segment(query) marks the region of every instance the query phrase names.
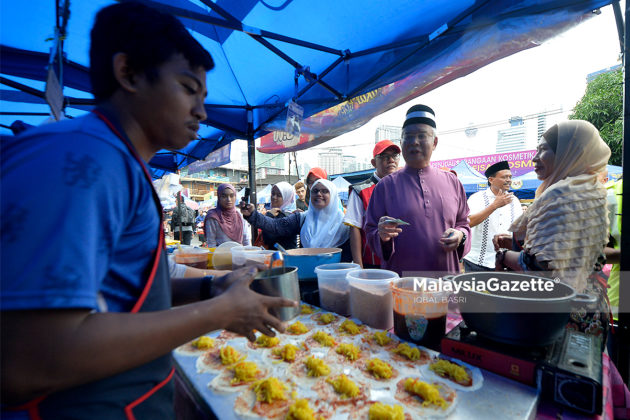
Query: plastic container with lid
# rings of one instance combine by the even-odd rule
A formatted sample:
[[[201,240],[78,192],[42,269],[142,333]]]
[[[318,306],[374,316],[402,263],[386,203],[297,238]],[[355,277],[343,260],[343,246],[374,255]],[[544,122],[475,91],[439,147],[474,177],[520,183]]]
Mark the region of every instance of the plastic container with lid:
[[[346,277],[347,273],[361,267],[357,264],[353,263],[335,263],[331,264],[318,265],[315,270],[317,277],[320,299],[321,308],[346,316],[350,315],[349,294],[349,286]]]
[[[230,249],[232,257],[232,268],[234,269],[239,268],[245,266],[246,261],[248,257],[248,255],[253,254],[264,250],[260,247],[254,246],[235,246]]]
[[[350,295],[350,310],[351,316],[357,318],[364,323],[374,328],[383,329],[387,330],[393,327],[393,301],[390,286],[391,282],[399,277],[398,274],[392,271],[379,269],[359,269],[348,272],[346,276],[349,285]]]
[[[212,259],[212,264],[215,269],[220,270],[232,270],[232,257],[231,248],[241,246],[238,242],[229,241],[221,244],[216,248],[213,254]]]
[[[440,341],[445,334],[450,289],[443,287],[443,283],[439,279],[419,277],[405,277],[393,280],[391,286],[393,301],[394,331],[396,335],[405,340],[432,348],[439,348]]]
[[[209,250],[200,248],[183,248],[175,250],[173,254],[176,263],[182,264],[193,267],[201,269],[206,269],[207,267]]]

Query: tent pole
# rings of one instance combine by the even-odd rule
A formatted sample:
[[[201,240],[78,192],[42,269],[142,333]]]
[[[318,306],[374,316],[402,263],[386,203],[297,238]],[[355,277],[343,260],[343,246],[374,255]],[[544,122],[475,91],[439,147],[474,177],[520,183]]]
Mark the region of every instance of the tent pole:
[[[620,254],[619,303],[619,327],[617,356],[615,361],[619,371],[626,384],[630,377],[630,360],[628,356],[630,352],[630,182],[623,182],[622,197]],[[624,84],[623,115],[623,134],[622,153],[623,179],[628,180],[630,161],[630,63],[628,59],[630,52],[630,46],[628,42],[630,38],[630,26],[628,22],[630,15],[630,3],[626,1],[625,18],[625,37],[623,45]]]
[[[250,201],[255,207],[257,206],[256,185],[256,174],[255,151],[255,142],[253,128],[253,111],[251,108],[247,110],[248,126],[248,134],[247,138],[248,146],[248,177],[250,192],[251,190]],[[256,238],[254,226],[251,227],[252,235],[251,237],[252,245]]]

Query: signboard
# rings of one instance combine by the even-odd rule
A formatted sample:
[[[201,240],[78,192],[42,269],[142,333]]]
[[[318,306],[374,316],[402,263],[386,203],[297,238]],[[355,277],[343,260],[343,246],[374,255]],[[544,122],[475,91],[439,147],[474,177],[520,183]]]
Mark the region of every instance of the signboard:
[[[483,174],[487,168],[493,164],[504,160],[509,162],[510,167],[513,177],[517,177],[534,170],[534,166],[531,160],[536,153],[536,150],[528,150],[526,151],[511,152],[487,155],[436,161],[431,161],[430,166],[437,168],[451,168],[455,166],[463,160],[480,173]]]
[[[188,174],[191,174],[215,168],[226,164],[230,162],[231,145],[229,144],[216,150],[207,155],[205,159],[194,162],[187,166]]]

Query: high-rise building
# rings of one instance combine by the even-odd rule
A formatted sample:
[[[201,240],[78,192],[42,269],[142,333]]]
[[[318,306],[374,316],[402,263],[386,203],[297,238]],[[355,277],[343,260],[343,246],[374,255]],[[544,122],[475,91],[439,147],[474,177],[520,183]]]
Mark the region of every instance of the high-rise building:
[[[342,173],[342,164],[343,154],[341,148],[331,148],[326,151],[320,152],[318,158],[318,166],[326,170],[329,175]]]
[[[390,140],[394,143],[400,146],[400,142],[402,134],[402,129],[398,126],[385,125],[381,125],[376,129],[375,136],[375,144],[383,140]]]
[[[266,175],[276,175],[283,174],[285,171],[286,164],[285,166],[285,154],[270,154],[260,153],[257,149],[255,152],[255,159],[257,174],[262,178],[266,177]]]
[[[525,149],[526,133],[525,125],[523,123],[523,117],[513,117],[509,119],[510,124],[509,128],[497,131],[497,136],[496,153],[500,153],[524,150]]]
[[[353,172],[357,170],[356,168],[357,166],[357,161],[356,156],[350,155],[343,155],[342,160],[342,172],[344,173]]]

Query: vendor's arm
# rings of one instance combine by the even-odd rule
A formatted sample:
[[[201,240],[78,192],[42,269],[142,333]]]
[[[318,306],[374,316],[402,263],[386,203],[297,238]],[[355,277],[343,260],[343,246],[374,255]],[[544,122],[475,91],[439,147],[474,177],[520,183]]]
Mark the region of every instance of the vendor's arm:
[[[363,267],[362,256],[362,245],[361,234],[360,229],[354,226],[350,226],[349,236],[352,256],[353,262],[357,264],[361,267]]]
[[[269,308],[283,306],[296,306],[297,302],[282,298],[263,296],[252,291],[249,287],[256,271],[253,267],[246,274],[235,280],[225,292],[213,299],[162,311],[135,313],[100,313],[85,309],[56,309],[3,311],[1,319],[2,399],[6,404],[19,403],[49,393],[69,388],[113,375],[146,363],[169,352],[178,346],[207,332],[224,328],[246,336],[250,340],[254,339],[253,328],[267,335],[274,335],[271,327],[283,333],[284,329],[283,323],[268,313]]]

